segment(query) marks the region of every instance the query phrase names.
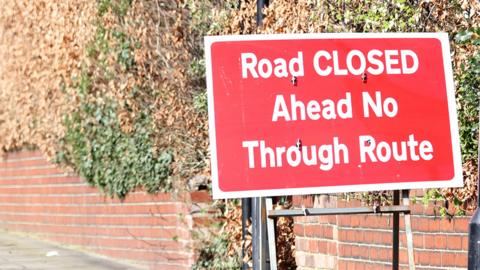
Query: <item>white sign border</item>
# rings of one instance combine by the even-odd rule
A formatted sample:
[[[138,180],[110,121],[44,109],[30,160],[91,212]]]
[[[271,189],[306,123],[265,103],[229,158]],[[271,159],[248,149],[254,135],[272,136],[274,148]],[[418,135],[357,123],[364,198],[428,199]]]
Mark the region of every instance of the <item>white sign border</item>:
[[[278,34],[256,35],[240,35],[208,36],[204,37],[205,49],[205,57],[208,104],[209,130],[212,184],[213,198],[218,199],[256,197],[265,197],[291,195],[302,195],[367,191],[433,188],[458,187],[463,186],[463,175],[460,144],[457,115],[452,66],[449,41],[447,33],[311,33],[309,34]],[[319,39],[372,39],[386,38],[390,39],[395,38],[403,39],[410,38],[433,38],[437,39],[441,42],[445,77],[448,103],[450,127],[454,168],[454,174],[453,178],[444,180],[373,184],[366,184],[299,188],[269,189],[227,192],[220,189],[218,179],[218,165],[216,143],[215,114],[214,109],[213,86],[213,79],[211,56],[211,48],[213,43],[225,41],[251,41],[274,40]]]

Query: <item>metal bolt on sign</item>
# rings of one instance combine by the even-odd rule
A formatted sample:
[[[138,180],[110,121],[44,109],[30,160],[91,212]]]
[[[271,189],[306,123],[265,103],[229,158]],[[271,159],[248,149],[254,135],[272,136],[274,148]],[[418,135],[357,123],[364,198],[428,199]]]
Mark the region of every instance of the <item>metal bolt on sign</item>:
[[[292,85],[297,86],[297,77],[293,76],[291,79],[291,81]]]

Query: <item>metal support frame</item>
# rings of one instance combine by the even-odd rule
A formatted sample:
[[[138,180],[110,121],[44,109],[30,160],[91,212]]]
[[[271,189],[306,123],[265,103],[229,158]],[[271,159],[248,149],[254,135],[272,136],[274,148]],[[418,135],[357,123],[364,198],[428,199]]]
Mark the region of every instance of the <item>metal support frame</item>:
[[[270,270],[277,270],[276,249],[275,227],[275,218],[271,218],[267,217],[267,234],[268,242],[269,260]],[[273,210],[273,202],[272,198],[267,198],[266,201],[266,215],[269,211]]]
[[[407,250],[410,270],[415,270],[413,246],[413,236],[411,226],[411,222],[409,202],[409,191],[405,189],[402,193],[402,201],[403,205],[400,205],[400,191],[394,191],[394,198],[392,206],[372,207],[340,208],[308,208],[300,209],[278,210],[271,210],[271,207],[267,202],[268,232],[270,258],[276,258],[275,247],[275,242],[270,239],[275,239],[274,218],[285,216],[288,217],[307,216],[361,214],[393,214],[393,222],[392,235],[393,239],[392,244],[392,269],[399,269],[399,236],[400,228],[399,224],[400,218],[400,214],[403,213],[405,220],[405,230],[407,242]],[[270,261],[270,269],[276,270],[276,259]]]
[[[268,0],[257,0],[257,11],[256,16],[257,26],[258,26],[262,25],[263,17],[262,9],[266,6],[268,6],[269,2]]]
[[[399,226],[400,216],[398,212],[394,212],[393,215],[393,220],[392,247],[392,269],[394,270],[398,270],[399,268]],[[395,205],[399,205],[400,199],[399,191],[395,190],[393,193],[393,204]]]
[[[269,251],[267,227],[266,201],[265,198],[253,198],[252,201],[252,250],[253,270],[262,270],[269,269]]]
[[[302,209],[280,210],[274,210],[268,211],[268,218],[280,217],[285,216],[285,217],[308,216],[333,215],[358,214],[379,214],[383,213],[388,214],[399,212],[397,213],[410,213],[410,210],[408,206],[388,206],[372,208],[372,207],[341,208],[306,208]]]
[[[248,228],[247,227],[247,222],[251,217],[251,198],[243,198],[242,201],[242,254],[241,252],[242,260],[242,270],[246,270],[249,268],[247,263],[244,260],[246,253],[246,249],[245,245]]]
[[[407,250],[409,269],[411,270],[415,270],[414,253],[413,240],[413,236],[411,224],[411,217],[410,213],[404,213],[405,229],[407,244]],[[409,194],[409,190],[403,190],[402,193],[402,197],[403,205],[408,206],[410,203]]]

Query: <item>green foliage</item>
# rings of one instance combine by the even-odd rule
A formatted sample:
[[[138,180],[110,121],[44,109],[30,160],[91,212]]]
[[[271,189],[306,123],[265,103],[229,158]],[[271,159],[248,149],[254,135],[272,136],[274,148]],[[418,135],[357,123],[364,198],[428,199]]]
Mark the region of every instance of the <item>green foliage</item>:
[[[422,201],[424,205],[428,205],[429,202],[433,200],[433,201],[437,201],[442,199],[443,198],[441,193],[440,193],[438,189],[430,189],[428,190],[427,190],[422,198]]]
[[[151,123],[148,114],[142,113],[134,122],[133,132],[127,134],[121,129],[117,114],[118,104],[107,98],[88,99],[83,93],[90,87],[90,79],[84,73],[77,87],[80,99],[80,107],[64,119],[67,130],[63,143],[71,147],[71,151],[67,153],[59,153],[59,161],[72,163],[81,175],[92,185],[99,187],[111,196],[115,195],[121,198],[138,186],[142,186],[149,192],[165,191],[171,188],[170,176],[171,172],[170,165],[174,159],[170,152],[155,153],[150,138],[152,134],[148,127]]]
[[[198,111],[204,113],[206,113],[208,110],[207,96],[207,92],[205,91],[203,91],[194,96],[194,108]]]
[[[120,17],[124,17],[128,11],[132,3],[132,0],[100,0],[98,3],[98,13],[101,17],[111,9],[115,15],[119,16]]]
[[[116,79],[115,67],[110,66],[109,57],[113,56],[123,73],[135,67],[135,62],[133,56],[133,40],[121,31],[121,27],[109,28],[99,23],[94,39],[87,49],[87,54],[92,60],[93,65],[85,69],[72,87],[77,91],[78,104],[72,112],[65,117],[64,124],[66,128],[65,136],[61,142],[66,150],[57,153],[57,161],[69,164],[92,185],[100,188],[109,195],[123,198],[131,191],[138,187],[143,187],[147,192],[168,191],[172,186],[171,179],[173,156],[171,150],[165,149],[161,151],[156,149],[151,139],[154,134],[152,115],[152,105],[144,101],[139,92],[151,92],[136,85],[129,94],[130,102],[141,105],[140,111],[133,113],[129,102],[116,99],[99,89],[99,85],[110,85],[108,81]],[[103,0],[98,3],[99,16],[103,16],[110,10],[120,18],[126,14],[131,4],[130,0]],[[130,122],[122,123],[119,116],[123,113],[133,117]]]
[[[388,1],[328,1],[328,7],[330,15],[333,19],[334,24],[330,24],[327,28],[327,31],[332,32],[343,30],[358,32],[393,32],[412,31],[417,29],[417,22],[420,14],[418,6],[409,4],[406,0]]]
[[[461,66],[461,72],[456,74],[456,78],[459,83],[457,87],[457,102],[460,134],[463,159],[464,161],[475,160],[477,156],[478,142],[478,132],[480,87],[480,55],[478,52],[470,58],[467,65]],[[455,37],[455,41],[458,43],[476,46],[480,45],[480,28],[459,32]]]
[[[229,269],[241,269],[241,260],[240,262],[241,254],[236,254],[232,256],[228,256],[228,240],[226,234],[221,234],[214,238],[210,243],[206,243],[204,248],[200,252],[198,260],[195,263],[192,268],[193,270],[210,269],[226,270]]]
[[[117,62],[122,65],[122,67],[126,70],[133,68],[135,64],[133,53],[132,48],[133,50],[132,41],[125,33],[124,33],[120,31],[113,31],[113,35],[116,39],[118,44],[118,48],[116,50]]]

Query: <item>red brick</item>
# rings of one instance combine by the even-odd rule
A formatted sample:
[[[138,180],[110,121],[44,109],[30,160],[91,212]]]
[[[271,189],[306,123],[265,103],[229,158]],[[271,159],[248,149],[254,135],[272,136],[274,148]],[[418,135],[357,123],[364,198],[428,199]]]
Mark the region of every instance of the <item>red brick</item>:
[[[371,247],[370,250],[370,260],[375,261],[390,261],[391,259],[391,249],[388,249],[376,247]]]
[[[468,257],[467,253],[457,253],[455,256],[455,266],[458,267],[467,267],[468,265]]]
[[[469,229],[469,219],[465,218],[454,218],[453,222],[454,224],[454,228],[455,232],[462,233],[468,233]]]
[[[453,235],[448,235],[447,238],[447,248],[448,250],[452,250],[453,249],[458,250],[462,249],[462,238],[461,236]]]
[[[208,192],[204,191],[197,191],[193,192],[190,192],[191,201],[197,203],[206,202],[210,202],[212,201],[212,197]]]
[[[349,269],[347,268],[348,264],[347,266],[347,261],[343,260],[339,260],[338,263],[338,269]]]
[[[329,215],[328,217],[327,215],[327,220],[329,224],[332,224],[337,225],[338,222],[337,219],[338,216],[333,215]]]
[[[313,268],[314,266],[315,268],[315,261],[313,255],[309,254],[305,254],[305,266]]]
[[[309,225],[305,225],[305,236],[312,237],[317,237],[322,235],[323,226],[322,225],[314,224],[307,224]]]
[[[350,242],[355,242],[355,240],[356,236],[355,236],[357,232],[354,230],[348,230],[347,233],[347,240]]]
[[[364,241],[367,243],[377,243],[379,242],[375,240],[377,240],[380,238],[375,238],[374,233],[375,232],[369,231],[365,231],[364,234]]]
[[[173,228],[166,228],[160,227],[156,228],[142,227],[133,227],[129,228],[123,227],[105,227],[75,226],[53,225],[29,224],[4,224],[4,228],[20,231],[33,232],[45,234],[61,234],[91,236],[111,236],[115,237],[130,236],[138,237],[161,238],[165,238],[172,239],[176,238],[187,239],[190,237],[190,233],[187,229]]]
[[[364,206],[360,200],[356,200],[356,199],[354,200],[350,200],[348,205],[350,206],[348,207],[360,207]]]
[[[351,206],[350,203],[349,205],[347,201],[343,200],[337,200],[337,207],[340,208],[351,207]]]
[[[350,245],[343,244],[339,244],[339,254],[337,254],[341,257],[351,257],[352,255],[352,249]]]
[[[327,242],[327,254],[332,255],[337,255],[338,251],[336,250],[338,250],[338,246],[336,242]]]
[[[322,253],[323,254],[327,254],[328,252],[328,242],[326,241],[319,241],[318,244],[318,252]]]
[[[421,218],[420,217],[412,219],[412,229],[413,231],[417,231],[428,232],[429,230],[429,219],[427,218]]]
[[[360,226],[361,220],[360,220],[362,217],[358,215],[352,215],[351,217],[350,226],[356,228]]]
[[[150,204],[144,205],[118,204],[110,204],[88,205],[81,207],[77,205],[30,205],[26,207],[22,205],[0,205],[0,211],[4,212],[19,213],[21,212],[26,213],[41,213],[74,214],[86,214],[90,215],[105,214],[153,214],[157,213],[170,214],[176,214],[186,212],[180,204],[172,204],[162,204],[154,205]]]
[[[302,202],[302,206],[304,206],[306,208],[311,208],[313,207],[314,197],[311,195],[306,195],[301,197],[303,198]]]
[[[43,153],[38,150],[32,150],[34,151],[26,150],[22,150],[18,151],[13,151],[5,153],[4,158],[5,156],[5,160],[19,159],[36,158],[44,158]]]
[[[339,229],[338,232],[338,239],[339,241],[343,241],[347,242],[348,240],[347,231],[343,229]]]
[[[429,221],[428,230],[431,232],[435,232],[440,231],[440,218],[436,219],[429,219]]]
[[[467,251],[468,251],[469,242],[468,235],[466,235],[462,237],[462,250]]]
[[[447,245],[447,237],[444,235],[436,235],[434,239],[434,248],[439,249],[446,249]]]
[[[324,226],[322,231],[323,235],[322,235],[324,238],[333,239],[333,228],[330,226]]]
[[[410,196],[413,197],[423,197],[425,193],[426,192],[422,189],[413,189],[415,190],[411,190]]]
[[[424,214],[424,210],[426,208],[421,204],[414,204],[410,206],[411,212],[414,215],[422,215]]]
[[[5,177],[3,178],[10,177],[18,177],[23,176],[21,177],[36,176],[43,176],[54,175],[63,174],[63,172],[57,168],[53,167],[46,167],[44,168],[36,168],[32,169],[26,168],[20,168],[13,170],[0,171],[0,176]]]
[[[400,242],[400,246],[407,246],[406,239],[406,233],[404,231],[400,231],[400,236],[399,234]]]
[[[425,215],[432,216],[439,216],[439,206],[443,203],[435,201],[437,202],[430,201],[426,207],[425,210]]]
[[[307,251],[309,252],[316,253],[321,252],[319,246],[319,242],[323,242],[324,241],[319,241],[310,239],[308,240],[307,241]]]
[[[305,234],[304,229],[305,231],[304,225],[303,225],[298,222],[294,222],[294,234],[297,236],[305,236]]]
[[[37,167],[51,165],[51,163],[47,162],[45,159],[41,158],[26,159],[8,160],[8,163],[7,161],[1,162],[1,156],[0,159],[0,170],[3,169],[23,168],[30,167]]]
[[[380,239],[382,240],[378,243],[381,244],[391,244],[393,240],[393,237],[391,233],[387,233],[381,232],[383,233],[378,233],[374,232],[374,238],[376,234],[379,240]]]
[[[293,206],[298,207],[300,207],[302,204],[302,196],[292,196],[292,202]]]
[[[369,224],[371,228],[384,229],[391,229],[390,215],[371,215],[369,216],[368,217],[368,224]]]
[[[366,265],[363,263],[359,262],[355,262],[354,264],[354,268],[351,269],[360,270],[364,270],[366,269]]]
[[[364,248],[354,245],[351,246],[352,257],[357,258],[359,258],[363,256],[366,252],[366,248],[362,247]],[[367,255],[368,257],[368,253],[367,251]]]
[[[351,217],[348,215],[342,215],[338,217],[338,225],[344,227],[351,227]]]
[[[430,257],[430,265],[435,266],[442,266],[442,258],[439,253],[440,252],[431,252],[433,253],[428,253],[430,254],[429,259]]]
[[[454,232],[454,224],[453,220],[450,220],[446,218],[441,218],[439,222],[440,223],[439,228],[440,231],[445,232]]]
[[[305,238],[301,238],[297,236],[295,239],[295,247],[297,251],[305,251],[307,250],[306,245],[307,242]]]
[[[418,254],[418,263],[421,265],[429,265],[430,263],[430,257],[433,255],[428,252],[418,252],[418,251],[414,254]]]
[[[318,219],[318,223],[321,224],[328,224],[330,223],[329,220],[330,217],[328,216],[319,216]]]
[[[183,224],[177,220],[176,216],[162,217],[157,217],[149,215],[141,216],[135,216],[135,218],[125,218],[125,216],[96,216],[92,215],[78,216],[52,215],[48,214],[28,215],[20,215],[13,213],[11,214],[2,214],[2,221],[11,223],[26,222],[30,223],[49,224],[78,225],[91,225],[95,224],[99,226],[106,225],[123,225],[132,226],[136,225],[147,226],[175,226]]]
[[[425,248],[430,249],[436,248],[435,247],[436,243],[436,239],[435,235],[429,234],[425,234],[424,237],[424,244]]]
[[[216,224],[218,224],[218,220],[216,220],[210,216],[201,216],[199,217],[192,217],[193,225],[198,228],[204,228],[213,226]]]
[[[399,222],[399,227],[401,231],[404,231],[405,229],[405,220],[401,215]]]
[[[455,262],[456,258],[454,257],[456,257],[455,253],[446,252],[442,252],[441,254],[442,262],[442,266],[444,267],[448,267],[455,266]]]
[[[413,234],[413,240],[414,248],[423,248],[425,247],[424,242],[424,234]]]

